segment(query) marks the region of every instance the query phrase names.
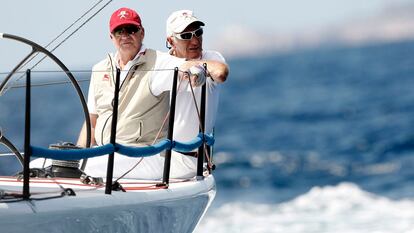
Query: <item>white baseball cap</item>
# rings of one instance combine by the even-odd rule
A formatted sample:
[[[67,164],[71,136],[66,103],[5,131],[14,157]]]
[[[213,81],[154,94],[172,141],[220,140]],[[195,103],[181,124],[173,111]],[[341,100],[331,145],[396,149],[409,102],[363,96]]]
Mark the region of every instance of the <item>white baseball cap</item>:
[[[168,18],[166,24],[166,31],[167,37],[171,36],[175,33],[180,33],[186,29],[189,25],[193,23],[197,23],[201,26],[202,26],[206,25],[201,21],[196,18],[191,10],[180,10],[172,13]]]

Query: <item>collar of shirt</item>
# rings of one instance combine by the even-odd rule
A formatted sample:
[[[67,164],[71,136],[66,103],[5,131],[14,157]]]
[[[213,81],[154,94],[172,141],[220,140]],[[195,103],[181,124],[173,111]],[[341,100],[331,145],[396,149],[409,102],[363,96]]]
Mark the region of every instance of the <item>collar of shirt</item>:
[[[139,52],[138,52],[134,58],[135,59],[130,60],[125,66],[123,70],[121,70],[120,79],[121,84],[125,79],[127,75],[129,70],[138,60],[141,55],[145,53],[146,49],[146,47],[143,43]],[[118,51],[115,55],[116,66],[119,68],[120,68],[119,63],[118,55],[119,57]]]
[[[175,50],[171,49],[168,51],[168,55],[169,54],[173,56],[176,56],[174,55],[174,51]],[[203,53],[202,53],[199,58],[195,59],[190,59],[193,60],[202,60]],[[187,59],[185,58],[185,60],[189,60]]]

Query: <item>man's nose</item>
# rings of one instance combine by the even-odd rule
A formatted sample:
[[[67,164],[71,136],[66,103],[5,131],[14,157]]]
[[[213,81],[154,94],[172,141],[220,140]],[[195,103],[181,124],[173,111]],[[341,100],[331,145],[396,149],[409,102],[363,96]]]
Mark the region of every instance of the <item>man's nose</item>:
[[[124,38],[126,38],[130,36],[130,34],[125,31],[122,31],[121,33],[121,37]]]
[[[202,42],[201,41],[202,36],[199,37],[193,36],[192,37],[190,40],[190,43],[194,44],[198,44]]]

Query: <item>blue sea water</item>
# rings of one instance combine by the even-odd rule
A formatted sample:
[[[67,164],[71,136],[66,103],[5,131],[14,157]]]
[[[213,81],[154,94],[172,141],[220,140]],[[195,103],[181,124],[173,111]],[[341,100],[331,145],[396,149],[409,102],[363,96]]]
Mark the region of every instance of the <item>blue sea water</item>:
[[[217,168],[214,172],[217,183],[217,197],[195,232],[362,232],[414,232],[414,87],[414,41],[397,43],[356,47],[326,48],[260,57],[228,60],[232,73],[222,89],[216,131],[216,140],[214,158]],[[73,89],[68,85],[33,88],[33,144],[43,146],[62,141],[75,141],[83,119],[79,102]],[[0,98],[0,127],[5,136],[22,148],[23,140],[23,89],[12,89]],[[13,157],[0,157],[0,174],[11,174],[19,169],[19,165]],[[82,73],[74,74],[81,79],[88,76]],[[83,81],[82,88],[86,91],[88,83]],[[34,72],[33,76],[45,76]]]

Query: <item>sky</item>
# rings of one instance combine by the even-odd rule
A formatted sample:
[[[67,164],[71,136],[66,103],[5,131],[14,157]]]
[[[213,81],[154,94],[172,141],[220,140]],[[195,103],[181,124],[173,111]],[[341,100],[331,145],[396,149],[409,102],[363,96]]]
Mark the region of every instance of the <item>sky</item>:
[[[311,44],[324,39],[319,35],[341,34],[337,31],[351,30],[338,39],[347,38],[351,35],[358,34],[365,31],[365,26],[369,27],[369,19],[384,16],[384,9],[395,6],[414,3],[413,0],[306,0],[257,0],[253,1],[217,0],[202,1],[188,0],[123,0],[113,0],[99,13],[53,52],[69,69],[88,69],[95,63],[103,59],[108,52],[113,52],[114,49],[109,37],[108,21],[112,12],[121,7],[129,7],[134,9],[140,14],[146,33],[144,41],[147,47],[165,51],[165,22],[169,14],[175,10],[186,9],[193,10],[196,16],[205,22],[204,49],[220,50],[226,58],[241,56],[258,55],[264,50],[273,51],[295,47],[296,43]],[[30,1],[15,0],[2,2],[0,18],[0,33],[6,33],[20,36],[31,40],[41,45],[45,46],[95,4],[99,0],[74,0],[66,1],[44,0]],[[7,72],[30,51],[30,47],[14,41],[2,38],[0,42],[0,72]],[[37,68],[55,69],[50,62],[44,62]],[[103,6],[109,0],[102,0],[99,6]],[[54,43],[48,48],[52,49],[58,43]],[[362,29],[353,25],[364,25]],[[353,32],[354,28],[358,28],[357,33]],[[81,24],[77,23],[75,28]]]

